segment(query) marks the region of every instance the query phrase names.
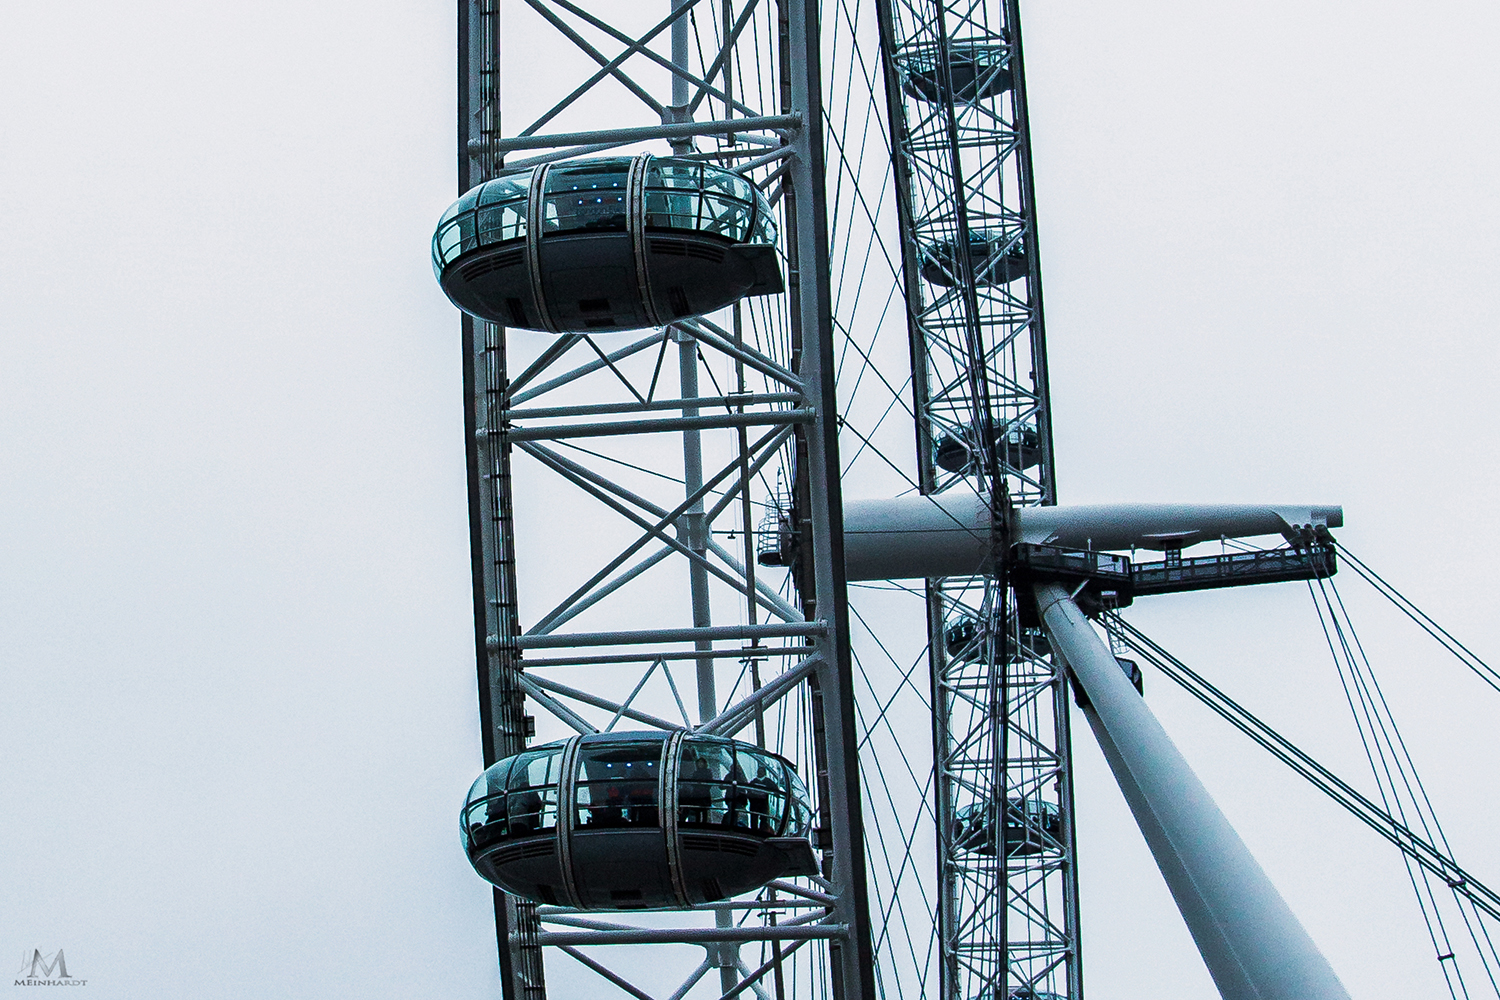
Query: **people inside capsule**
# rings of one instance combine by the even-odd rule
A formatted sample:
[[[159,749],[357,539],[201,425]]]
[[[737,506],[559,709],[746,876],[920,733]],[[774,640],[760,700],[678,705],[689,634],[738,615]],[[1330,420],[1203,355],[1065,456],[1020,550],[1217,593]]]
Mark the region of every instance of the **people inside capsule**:
[[[505,173],[466,192],[442,216],[433,239],[433,268],[450,301],[469,314],[500,324],[560,333],[635,329],[712,312],[748,295],[772,294],[783,290],[776,250],[777,230],[769,203],[756,185],[733,171],[696,160],[643,156],[583,158]]]
[[[594,734],[529,750],[495,763],[473,784],[462,814],[463,846],[481,876],[512,893],[541,902],[592,908],[682,907],[735,895],[787,874],[816,874],[816,860],[806,837],[812,816],[806,788],[786,759],[747,743],[706,736],[646,732]]]

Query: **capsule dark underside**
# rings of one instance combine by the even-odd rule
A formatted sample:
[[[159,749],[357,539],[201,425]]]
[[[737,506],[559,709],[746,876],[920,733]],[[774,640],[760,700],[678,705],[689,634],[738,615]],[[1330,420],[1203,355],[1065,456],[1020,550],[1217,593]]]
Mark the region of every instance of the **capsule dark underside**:
[[[553,327],[559,332],[637,329],[714,311],[748,295],[771,294],[782,290],[774,247],[762,244],[728,244],[710,237],[669,232],[647,233],[645,243],[650,295],[644,294],[637,270],[636,246],[628,232],[546,236],[537,248],[540,280],[535,283],[526,260],[524,243],[477,250],[443,272],[442,284],[449,297],[466,312],[497,323],[527,329],[547,329],[537,298],[538,283]]]
[[[1007,856],[1024,856],[1038,853],[1047,848],[1049,839],[1055,842],[1062,834],[1061,817],[1054,805],[1036,800],[1011,800],[1004,822],[1005,848]],[[987,803],[977,803],[957,810],[953,831],[954,844],[958,849],[982,855],[995,855],[997,842],[993,813]]]
[[[952,91],[962,103],[994,97],[1014,88],[1014,76],[1001,53],[983,50],[973,53],[956,50],[950,55],[949,68]],[[941,84],[941,72],[936,63],[930,60],[908,70],[905,75],[902,89],[910,96],[929,103],[938,103],[946,91]]]
[[[1002,459],[1011,469],[1024,470],[1037,465],[1041,459],[1040,439],[1036,430],[1029,427],[1013,427],[996,441],[1003,446]],[[934,451],[934,464],[946,471],[956,473],[966,473],[977,469],[977,457],[967,441],[950,433],[944,433],[937,442]]]
[[[986,287],[1007,284],[1027,275],[1028,263],[1023,248],[1015,247],[1002,253],[994,241],[977,236],[969,242],[969,258],[972,275],[977,286]],[[963,280],[954,249],[955,241],[943,241],[925,252],[920,274],[930,283],[943,287],[954,287]]]

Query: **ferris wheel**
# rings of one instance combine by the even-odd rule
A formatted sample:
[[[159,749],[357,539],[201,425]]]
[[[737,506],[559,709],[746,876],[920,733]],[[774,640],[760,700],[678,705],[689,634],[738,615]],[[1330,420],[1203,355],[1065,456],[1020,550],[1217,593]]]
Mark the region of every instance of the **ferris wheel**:
[[[462,807],[460,835],[477,872],[493,884],[502,983],[507,1000],[542,1000],[556,975],[587,974],[638,1000],[937,997],[943,1000],[1079,1000],[1083,991],[1071,758],[1073,702],[1094,731],[1218,986],[1226,997],[1346,997],[1340,982],[1143,703],[1138,663],[1122,654],[1148,645],[1116,613],[1137,597],[1251,583],[1327,579],[1336,569],[1337,506],[1058,506],[1020,21],[1016,0],[975,4],[880,0],[872,5],[759,0],[672,0],[670,6],[467,0],[459,5],[459,196],[433,236],[434,272],[463,317],[476,639],[485,767]],[[1208,559],[1182,555],[1196,541],[1272,537],[1281,543]]]

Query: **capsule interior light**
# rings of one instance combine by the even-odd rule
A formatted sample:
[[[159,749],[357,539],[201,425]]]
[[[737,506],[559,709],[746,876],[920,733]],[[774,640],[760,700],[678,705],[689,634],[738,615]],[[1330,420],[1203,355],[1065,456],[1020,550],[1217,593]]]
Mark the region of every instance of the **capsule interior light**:
[[[776,247],[777,232],[768,202],[756,186],[734,172],[694,159],[643,156],[586,158],[504,173],[466,192],[442,216],[432,242],[434,271],[451,302],[470,315],[503,325],[559,333],[638,329],[711,312],[745,297],[783,291]]]
[[[461,816],[463,845],[476,872],[495,885],[525,899],[586,909],[680,908],[736,896],[782,876],[819,873],[808,833],[811,816],[808,793],[789,761],[748,743],[679,732],[595,733],[538,747],[499,761],[484,772],[471,788]]]

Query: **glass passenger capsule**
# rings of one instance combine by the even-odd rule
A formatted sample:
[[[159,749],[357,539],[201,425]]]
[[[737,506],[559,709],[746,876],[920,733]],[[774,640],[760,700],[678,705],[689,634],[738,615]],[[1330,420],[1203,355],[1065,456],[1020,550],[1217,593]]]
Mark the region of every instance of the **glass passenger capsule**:
[[[1060,812],[1055,804],[1037,798],[1010,799],[1005,818],[1005,847],[1007,856],[1022,856],[1035,854],[1057,845],[1063,833]],[[953,843],[957,849],[983,855],[995,855],[997,843],[994,828],[994,811],[987,802],[976,802],[956,810],[953,825]]]
[[[944,633],[946,654],[950,662],[961,663],[977,662],[989,654],[986,644],[986,633],[982,630],[978,619],[965,613],[949,621]],[[1045,657],[1051,654],[1051,645],[1046,635],[1041,629],[1025,626],[1017,627],[1013,617],[1006,622],[1005,634],[1027,654],[1034,657]],[[1016,650],[997,648],[994,655],[1000,656],[1014,654]]]
[[[983,640],[979,628],[979,623],[975,618],[964,616],[948,626],[945,633],[945,646],[948,658],[953,661],[970,662],[984,655]]]
[[[613,732],[586,735],[532,749],[495,763],[472,785],[461,818],[463,845],[478,874],[508,892],[537,902],[595,909],[681,907],[728,898],[787,875],[818,873],[816,859],[807,836],[811,818],[808,792],[789,761],[751,744],[681,732]]]
[[[1028,986],[1014,987],[1007,995],[1007,1000],[1066,1000],[1066,998],[1058,994],[1034,989]],[[999,992],[992,987],[987,987],[977,994],[972,1000],[996,1000]]]
[[[769,205],[759,189],[738,174],[697,160],[643,156],[588,158],[505,173],[466,192],[442,216],[432,242],[433,267],[449,300],[472,316],[509,326],[561,333],[636,329],[713,311],[746,296],[783,291],[775,244],[777,233]]]
[[[1024,470],[1039,465],[1041,458],[1040,438],[1036,429],[1028,424],[1013,425],[996,439],[1002,449],[1000,456],[1006,465],[1015,470]],[[937,438],[932,459],[938,467],[948,472],[968,474],[977,470],[979,463],[971,443],[972,436],[967,433],[961,435],[945,431]]]
[[[1027,275],[1028,263],[1023,246],[998,231],[980,229],[969,232],[969,261],[976,287],[991,287],[1007,284]],[[954,287],[961,282],[962,276],[955,248],[958,240],[950,238],[922,248],[921,276],[930,283],[943,287]]]
[[[949,45],[949,71],[953,91],[959,103],[994,97],[1014,87],[1014,76],[1009,66],[1009,54],[1007,46],[957,41]],[[903,68],[902,89],[913,98],[934,104],[941,102],[944,92],[935,46],[908,61]]]
[[[1007,1000],[1068,1000],[1060,994],[1034,989],[1027,986],[1014,987],[1007,995]],[[996,1000],[998,993],[992,986],[983,990],[975,996],[972,1000]]]

